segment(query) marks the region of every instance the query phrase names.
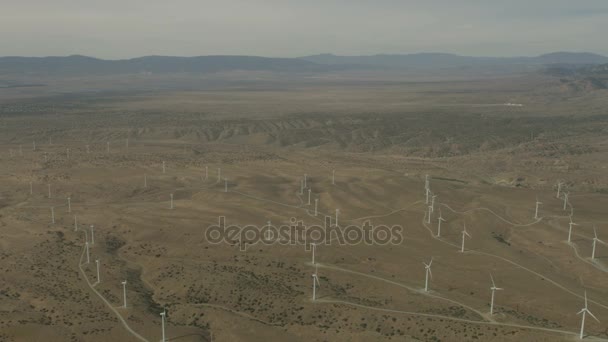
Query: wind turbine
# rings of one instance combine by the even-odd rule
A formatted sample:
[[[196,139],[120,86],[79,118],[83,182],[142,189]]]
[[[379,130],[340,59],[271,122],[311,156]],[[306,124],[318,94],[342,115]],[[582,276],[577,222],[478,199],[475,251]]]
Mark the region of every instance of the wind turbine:
[[[539,205],[543,203],[541,201],[540,203],[537,196],[536,202],[535,213],[534,219],[538,219],[538,217]]]
[[[568,201],[568,197],[569,193],[567,192],[565,192],[564,195],[563,211],[564,210],[566,210],[567,205]]]
[[[588,308],[587,295],[585,290],[584,298],[585,300],[585,305],[583,309],[580,310],[577,314],[582,314],[581,328],[579,338],[582,339],[584,338],[584,334],[585,320],[586,314],[588,314],[592,317],[598,322],[600,321],[588,310]]]
[[[123,286],[123,308],[127,308],[127,303],[126,292],[126,288],[127,280],[123,280],[125,281],[121,282]]]
[[[162,340],[160,341],[164,342],[166,341],[165,334],[165,323],[166,311],[163,307],[163,312],[160,313],[161,319],[162,338]]]
[[[91,234],[91,245],[94,245],[94,225],[92,225],[90,226]]]
[[[432,280],[432,276],[431,267],[433,260],[433,258],[432,257],[429,263],[430,264],[423,263],[425,266],[426,273],[425,278],[425,292],[428,292],[428,289],[429,275]]]
[[[495,294],[495,291],[499,290],[503,290],[503,288],[500,288],[496,287],[494,280],[492,275],[490,274],[491,279],[492,283],[491,290],[491,298],[490,315],[494,314],[493,313],[494,301]]]
[[[338,219],[340,211],[340,209],[335,209],[335,224],[337,228],[338,225]]]
[[[595,257],[596,246],[597,242],[605,243],[597,237],[597,233],[595,225],[594,227],[594,234],[593,243],[592,254],[591,259],[594,260],[595,258]]]
[[[432,207],[430,204],[428,207],[427,223],[428,224],[430,224],[431,221]]]
[[[557,191],[556,198],[559,198],[561,193],[561,189],[563,184],[562,182],[558,182],[557,187],[558,185]]]
[[[442,221],[446,221],[446,220],[442,218],[442,214],[440,209],[440,214],[438,220],[437,237],[440,237],[441,231],[441,223]]]
[[[97,276],[97,283],[100,283],[100,263],[99,259],[96,259]]]
[[[466,230],[466,224],[464,224],[464,228],[462,232],[462,239],[461,252],[464,253],[465,237],[466,236],[471,237],[467,231]]]
[[[436,195],[432,195],[431,200],[431,212],[434,212],[434,208],[435,198],[438,196]]]
[[[319,286],[320,288],[320,284],[318,278],[317,272],[317,268],[315,268],[315,272],[312,276],[313,280],[313,284],[312,288],[313,292],[313,301],[317,300],[316,299],[316,287]]]
[[[574,226],[579,224],[574,223],[572,220],[572,216],[570,216],[569,230],[568,235],[568,243],[571,243],[571,240],[572,228]]]
[[[89,264],[90,262],[89,246],[89,242],[87,242],[89,241],[85,242],[85,248],[86,250],[87,262],[85,263]]]

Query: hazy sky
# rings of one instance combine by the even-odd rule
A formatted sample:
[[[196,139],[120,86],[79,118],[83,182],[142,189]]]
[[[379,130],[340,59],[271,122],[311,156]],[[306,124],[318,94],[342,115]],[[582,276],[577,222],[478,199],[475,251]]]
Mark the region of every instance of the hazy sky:
[[[388,53],[449,52],[467,55],[488,56],[534,55],[556,51],[589,51],[608,55],[608,0],[432,0],[420,1],[398,0],[0,0],[0,55],[38,56],[79,54],[112,59],[135,57],[145,55],[186,55],[237,54],[293,57],[327,52],[346,55]]]

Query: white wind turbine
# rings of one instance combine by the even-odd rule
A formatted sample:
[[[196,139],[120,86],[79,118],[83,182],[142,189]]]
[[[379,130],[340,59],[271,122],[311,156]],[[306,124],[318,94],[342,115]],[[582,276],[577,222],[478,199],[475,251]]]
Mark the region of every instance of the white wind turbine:
[[[568,192],[565,192],[564,195],[563,210],[566,210],[568,202],[568,198],[569,194]]]
[[[96,259],[96,263],[97,277],[97,282],[99,285],[100,281],[100,263],[99,259]]]
[[[500,288],[496,287],[494,280],[492,275],[490,274],[491,279],[492,283],[491,290],[491,298],[490,315],[494,314],[493,313],[494,301],[495,295],[495,291],[499,290],[503,290],[503,288]]]
[[[441,222],[446,220],[442,218],[442,213],[440,209],[440,214],[438,218],[437,236],[438,237],[440,237],[441,231]]]
[[[536,200],[535,213],[534,218],[537,219],[538,219],[538,217],[539,205],[543,203],[538,200],[538,196]]]
[[[160,313],[161,319],[162,338],[162,340],[160,341],[164,342],[166,341],[165,334],[165,323],[166,311],[163,307],[163,312]]]
[[[568,243],[571,243],[572,227],[579,224],[574,223],[572,220],[572,216],[570,216],[569,230],[568,235]]]
[[[90,262],[89,246],[89,242],[87,242],[89,241],[85,242],[86,255],[87,261],[86,263],[89,264]]]
[[[338,227],[338,219],[340,211],[340,209],[335,209],[335,226]]]
[[[462,240],[461,251],[463,254],[464,250],[465,240],[465,236],[471,237],[469,233],[466,230],[466,224],[464,224],[464,227],[462,233]]]
[[[125,281],[121,282],[123,286],[123,308],[127,308],[127,304],[126,289],[127,280],[123,280]]]
[[[586,314],[588,314],[592,317],[598,322],[600,321],[588,310],[588,308],[587,295],[585,290],[584,298],[585,300],[585,305],[583,309],[580,310],[577,314],[582,314],[581,328],[579,338],[582,339],[584,338],[584,334],[585,320]]]
[[[562,182],[558,182],[557,187],[558,185],[557,191],[556,198],[559,198],[561,194],[561,189],[563,184]]]
[[[431,220],[432,211],[433,209],[431,205],[428,206],[427,225],[428,224],[430,224]]]
[[[429,263],[430,264],[423,263],[425,266],[426,273],[425,278],[425,292],[429,292],[428,291],[429,275],[432,280],[431,264],[432,266],[433,259],[432,257]]]
[[[312,289],[313,293],[313,297],[312,298],[314,302],[316,299],[316,289],[318,285],[320,288],[320,284],[318,278],[317,272],[317,268],[315,268],[315,272],[312,276],[313,280],[313,284]]]
[[[597,233],[595,225],[594,227],[594,234],[593,243],[592,254],[591,259],[594,260],[595,258],[595,254],[597,241],[598,242],[606,244],[604,242],[597,237]]]

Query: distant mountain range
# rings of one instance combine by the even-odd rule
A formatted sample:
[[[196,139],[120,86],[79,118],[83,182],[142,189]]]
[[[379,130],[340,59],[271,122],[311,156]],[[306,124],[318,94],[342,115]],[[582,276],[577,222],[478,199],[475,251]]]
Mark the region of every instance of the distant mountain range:
[[[301,59],[319,64],[336,65],[355,65],[376,66],[400,68],[414,68],[418,69],[431,68],[469,67],[482,66],[496,66],[523,65],[534,66],[556,64],[572,64],[576,65],[585,64],[599,64],[608,63],[608,57],[591,53],[556,52],[535,57],[480,57],[464,56],[442,53],[423,53],[400,55],[389,55],[385,54],[366,56],[338,56],[330,54],[324,54],[302,57]]]
[[[557,52],[534,57],[475,57],[441,53],[424,53],[397,55],[339,56],[331,54],[325,54],[295,58],[276,58],[245,56],[211,56],[189,57],[151,56],[120,60],[105,60],[77,55],[62,57],[0,57],[0,74],[68,75],[122,74],[145,73],[202,73],[235,70],[249,70],[313,72],[349,69],[367,69],[371,68],[426,69],[491,67],[502,68],[536,68],[549,65],[592,65],[608,63],[608,57],[590,53]]]

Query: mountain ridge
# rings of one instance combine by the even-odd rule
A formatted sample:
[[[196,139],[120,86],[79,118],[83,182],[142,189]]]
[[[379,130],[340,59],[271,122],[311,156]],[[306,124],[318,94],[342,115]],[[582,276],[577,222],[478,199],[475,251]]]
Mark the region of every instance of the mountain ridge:
[[[330,54],[323,54],[293,58],[286,58],[234,55],[214,55],[187,57],[152,55],[128,59],[109,60],[80,55],[37,57],[28,57],[14,56],[0,57],[0,74],[47,74],[51,75],[62,74],[122,74],[145,73],[203,73],[236,70],[249,70],[303,72],[319,72],[336,70],[382,68],[417,69],[471,68],[478,67],[524,69],[536,68],[548,65],[596,65],[608,63],[608,57],[588,52],[555,52],[532,57],[478,57],[436,52],[424,52],[411,54],[380,54],[364,56],[342,56]]]

